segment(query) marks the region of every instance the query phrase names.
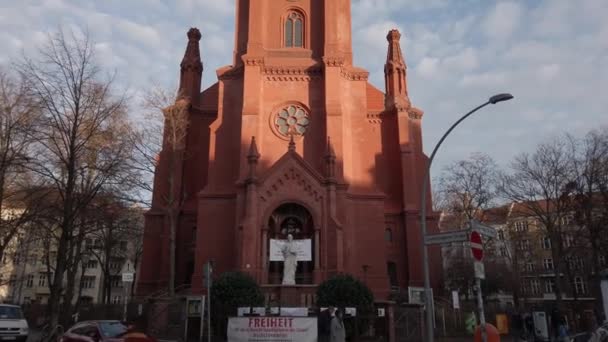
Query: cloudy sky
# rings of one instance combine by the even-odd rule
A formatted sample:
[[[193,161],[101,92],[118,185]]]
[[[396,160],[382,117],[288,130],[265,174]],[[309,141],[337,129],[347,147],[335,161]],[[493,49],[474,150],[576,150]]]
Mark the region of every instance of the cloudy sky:
[[[438,157],[438,167],[474,152],[487,152],[504,165],[515,154],[532,149],[536,143],[565,131],[581,135],[593,128],[606,125],[608,120],[608,11],[608,0],[523,0],[505,1],[483,0],[352,0],[355,64],[371,71],[371,82],[382,90],[386,46],[385,35],[390,28],[398,28],[403,34],[402,42],[407,64],[410,95],[414,104],[425,111],[424,124],[425,149],[429,151],[445,129],[462,114],[498,92],[511,92],[517,98],[513,101],[487,108],[464,124],[453,134]],[[96,44],[97,55],[104,68],[119,71],[121,86],[135,93],[153,83],[174,84],[178,75],[178,68],[186,43],[185,33],[192,25],[203,31],[202,50],[205,65],[204,87],[215,82],[215,69],[231,63],[233,44],[234,0],[0,0],[0,64],[7,64],[23,52],[29,53],[46,38],[46,34],[59,28],[87,28]]]

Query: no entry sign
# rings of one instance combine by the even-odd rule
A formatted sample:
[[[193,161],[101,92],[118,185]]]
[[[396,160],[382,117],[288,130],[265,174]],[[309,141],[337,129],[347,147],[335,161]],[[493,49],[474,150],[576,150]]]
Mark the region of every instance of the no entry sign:
[[[472,231],[470,235],[470,245],[471,249],[474,259],[478,261],[482,261],[484,256],[483,244],[481,236],[477,231]]]

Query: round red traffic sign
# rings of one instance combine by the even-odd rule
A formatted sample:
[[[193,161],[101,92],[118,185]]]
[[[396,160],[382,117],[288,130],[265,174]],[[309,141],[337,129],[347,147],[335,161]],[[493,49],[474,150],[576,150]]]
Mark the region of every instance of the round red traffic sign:
[[[470,235],[470,245],[473,256],[477,261],[482,261],[484,256],[483,244],[481,236],[477,231],[472,231]]]

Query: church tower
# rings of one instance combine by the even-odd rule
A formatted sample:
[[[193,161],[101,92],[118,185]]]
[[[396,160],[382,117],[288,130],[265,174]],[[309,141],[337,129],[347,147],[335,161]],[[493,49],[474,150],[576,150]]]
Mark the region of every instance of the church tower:
[[[426,158],[422,151],[420,124],[423,112],[411,106],[406,83],[406,67],[400,45],[401,35],[395,29],[388,34],[388,50],[385,67],[386,94],[368,82],[369,72],[353,65],[350,0],[237,0],[235,43],[232,65],[217,69],[218,82],[197,95],[190,95],[194,89],[200,92],[200,66],[194,58],[184,58],[180,83],[189,106],[190,125],[181,167],[180,190],[183,200],[179,220],[176,282],[194,293],[203,292],[203,263],[213,259],[216,273],[239,271],[251,274],[262,286],[267,296],[284,302],[311,303],[316,285],[335,274],[349,273],[363,280],[374,292],[377,299],[386,299],[393,290],[422,284],[420,260],[422,242],[418,233],[420,176]],[[157,201],[146,218],[146,232],[157,232],[146,237],[139,289],[150,291],[167,285],[166,226],[162,204]],[[296,285],[287,292],[281,287],[282,267],[281,257],[276,249],[291,234],[301,246],[296,274]],[[189,33],[186,56],[200,56],[198,45],[199,34]],[[167,163],[160,158],[155,181],[155,194],[161,191]],[[430,215],[429,226],[436,227],[436,216]]]

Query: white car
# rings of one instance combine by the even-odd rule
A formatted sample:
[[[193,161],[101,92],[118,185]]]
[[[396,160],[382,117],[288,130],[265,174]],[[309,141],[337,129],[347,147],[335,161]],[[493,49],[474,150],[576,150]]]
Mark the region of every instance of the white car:
[[[7,341],[26,342],[28,336],[29,330],[27,322],[23,315],[21,308],[15,305],[0,304],[0,341]]]

